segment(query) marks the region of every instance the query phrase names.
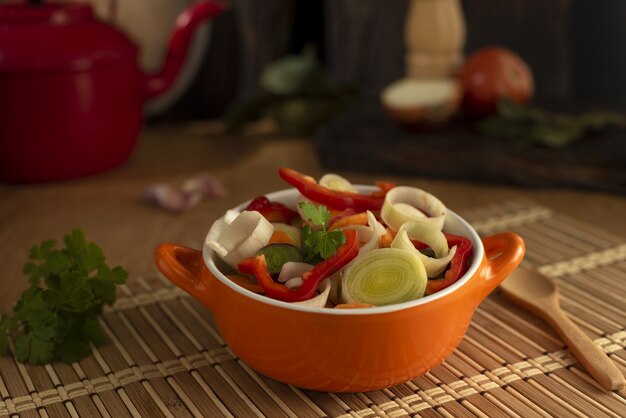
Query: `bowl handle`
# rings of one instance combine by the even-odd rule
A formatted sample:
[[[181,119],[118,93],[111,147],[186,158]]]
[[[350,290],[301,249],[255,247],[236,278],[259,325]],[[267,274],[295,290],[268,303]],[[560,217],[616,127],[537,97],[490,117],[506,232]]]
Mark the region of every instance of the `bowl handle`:
[[[504,232],[492,235],[482,239],[483,244],[485,251],[486,263],[481,278],[479,292],[479,300],[481,301],[507,277],[510,275],[521,262],[525,253],[525,246],[524,242],[520,236],[512,232]]]
[[[185,246],[169,243],[163,243],[156,247],[154,253],[154,260],[157,267],[170,281],[193,297],[209,306],[209,293],[206,285],[202,279],[202,272],[204,264],[202,252]]]

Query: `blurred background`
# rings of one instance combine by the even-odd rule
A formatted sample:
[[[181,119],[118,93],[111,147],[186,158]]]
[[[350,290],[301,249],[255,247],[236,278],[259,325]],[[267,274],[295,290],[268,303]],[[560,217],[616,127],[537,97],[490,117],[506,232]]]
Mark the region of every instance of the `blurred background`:
[[[121,120],[129,112],[137,112],[137,119],[126,121],[129,151],[142,123],[149,127],[194,120],[221,120],[226,134],[243,135],[260,123],[265,133],[312,138],[321,164],[328,169],[350,169],[537,186],[575,186],[623,193],[626,189],[626,24],[626,3],[620,0],[604,0],[600,6],[581,0],[508,1],[430,0],[242,0],[214,1],[194,16],[180,13],[201,2],[193,0],[89,0],[100,20],[129,37],[138,48],[137,61],[149,95],[128,97],[129,88],[121,88],[116,100],[127,104],[130,110],[110,116],[111,106],[80,107],[80,90],[69,94],[86,119]],[[38,61],[28,58],[29,41],[14,49],[9,37],[28,32],[10,12],[2,15],[6,56],[0,58],[0,75],[27,74],[39,65],[69,68],[75,73],[82,53],[95,66],[104,55],[113,64],[129,48],[110,31],[111,50],[80,45],[78,24],[53,13],[48,17],[75,34],[62,55],[49,54]],[[15,85],[4,87],[6,123],[17,119],[30,110],[14,110],[9,90],[19,99],[22,90]],[[38,0],[0,0],[0,4],[30,4],[31,12],[40,4],[64,3]],[[176,32],[175,52],[166,59],[174,26],[191,27]],[[66,52],[75,46],[78,59],[61,62]],[[76,140],[93,134],[85,130],[76,133]],[[102,99],[94,93],[92,102],[100,106]],[[63,42],[50,43],[51,48],[63,48]],[[22,128],[3,133],[7,138]],[[14,157],[1,162],[16,165]],[[18,65],[15,56],[27,58]],[[59,84],[45,80],[47,87]],[[44,52],[30,52],[32,58]]]
[[[365,93],[376,94],[384,87],[404,75],[404,26],[409,0],[353,0],[307,1],[303,0],[230,0],[230,8],[213,21],[211,30],[201,34],[200,58],[193,62],[198,68],[184,93],[159,115],[168,118],[197,118],[220,117],[231,102],[258,94],[258,77],[265,65],[284,55],[299,53],[306,44],[315,44],[320,61],[334,78],[353,84]],[[464,54],[489,45],[500,45],[516,51],[532,68],[536,84],[535,102],[563,102],[568,100],[626,107],[626,3],[620,0],[604,0],[601,6],[582,0],[514,0],[503,2],[495,0],[460,1],[467,28]],[[141,45],[141,64],[144,69],[155,71],[162,62],[170,29],[179,13],[194,0],[91,0],[96,4],[100,15],[121,25],[133,39]]]

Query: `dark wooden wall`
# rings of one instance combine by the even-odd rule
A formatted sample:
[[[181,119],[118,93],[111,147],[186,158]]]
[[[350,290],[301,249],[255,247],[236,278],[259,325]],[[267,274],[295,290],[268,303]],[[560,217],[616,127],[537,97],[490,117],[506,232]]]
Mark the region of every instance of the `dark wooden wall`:
[[[256,81],[259,73],[268,62],[289,52],[297,51],[308,41],[316,44],[328,71],[338,79],[356,85],[364,94],[376,94],[386,85],[404,74],[403,24],[408,0],[329,0],[321,1],[299,0],[232,0],[232,9],[216,19],[211,46],[199,77],[184,98],[167,115],[175,117],[218,117],[230,101],[252,96],[258,92]],[[604,0],[600,2],[585,0],[461,0],[467,27],[466,53],[486,45],[503,45],[516,51],[530,64],[536,79],[536,101],[543,102],[583,101],[626,107],[626,0]]]
[[[572,55],[573,77],[572,95],[577,98],[600,104],[606,103],[626,107],[626,0],[605,0],[599,1],[577,0],[572,2],[570,28],[572,44]]]

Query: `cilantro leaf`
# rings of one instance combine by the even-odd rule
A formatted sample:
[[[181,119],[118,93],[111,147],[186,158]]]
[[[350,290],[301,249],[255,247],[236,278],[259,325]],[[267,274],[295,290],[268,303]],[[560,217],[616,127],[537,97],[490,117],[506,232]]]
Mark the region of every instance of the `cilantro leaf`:
[[[58,250],[54,249],[56,242],[52,240],[48,240],[43,242],[40,246],[36,246],[32,247],[28,257],[30,261],[25,264],[23,271],[29,275],[29,280],[32,286],[37,286],[43,277],[47,281],[47,286],[54,286],[55,281],[60,273],[67,270],[71,267],[71,261],[67,255]]]
[[[60,358],[63,362],[70,363],[76,362],[89,355],[91,351],[90,344],[82,338],[82,335],[78,334],[69,334],[66,338],[59,343],[58,349]]]
[[[315,225],[322,226],[325,231],[326,225],[330,218],[330,213],[327,208],[323,205],[316,205],[310,202],[303,201],[298,204],[304,218]]]
[[[101,249],[92,243],[87,243],[83,231],[77,228],[73,230],[70,234],[64,237],[64,241],[66,246],[66,252],[70,258],[74,261],[75,267],[83,273],[87,274],[98,268],[105,260],[103,255]]]
[[[319,254],[315,252],[311,236],[314,233],[310,225],[304,225],[301,230],[301,248],[303,256],[303,261],[306,263],[312,264],[314,265],[319,263],[324,260]]]
[[[110,279],[90,279],[87,283],[88,288],[89,288],[94,300],[101,306],[105,304],[110,305],[114,303],[116,297],[116,293],[115,282]]]
[[[327,259],[337,251],[338,247],[345,243],[346,239],[344,233],[338,230],[331,231],[319,231],[313,232],[311,239],[314,251],[319,254],[323,259]]]
[[[0,355],[6,352],[8,348],[9,344],[8,334],[9,332],[9,318],[3,314],[0,320]]]
[[[60,284],[59,289],[47,289],[43,291],[43,301],[52,307],[61,310],[77,312],[84,312],[90,308],[93,296],[86,285],[86,279],[79,271],[68,271],[60,274]]]
[[[54,333],[54,329],[50,327],[45,327],[43,328],[34,329],[17,338],[15,342],[16,358],[17,356],[18,361],[25,362],[27,361],[33,364],[39,364],[48,363],[53,360],[54,348],[54,344],[52,340]]]
[[[4,329],[0,329],[0,354],[4,354],[8,349],[9,345],[9,341],[7,331]]]
[[[94,317],[84,319],[81,325],[81,331],[85,338],[87,340],[97,345],[104,344],[107,340],[106,336],[99,321]]]
[[[314,230],[308,225],[304,226],[301,233],[304,258],[305,262],[309,262],[313,259],[321,257],[322,261],[334,255],[338,248],[346,242],[345,234],[338,230],[327,230],[327,224],[330,219],[330,211],[323,205],[316,205],[310,202],[300,202],[299,207],[304,217],[313,224],[321,227],[321,230]]]
[[[64,237],[65,248],[57,250],[55,241],[49,240],[31,249],[23,270],[29,277],[30,287],[24,291],[14,307],[14,315],[10,317],[4,316],[0,317],[0,353],[5,352],[13,339],[16,358],[20,361],[36,364],[47,363],[57,359],[68,362],[75,362],[90,354],[92,344],[102,344],[107,340],[97,317],[105,304],[114,304],[117,284],[124,284],[128,273],[121,267],[110,268],[106,263],[101,249],[93,243],[87,242],[83,231],[77,228]]]

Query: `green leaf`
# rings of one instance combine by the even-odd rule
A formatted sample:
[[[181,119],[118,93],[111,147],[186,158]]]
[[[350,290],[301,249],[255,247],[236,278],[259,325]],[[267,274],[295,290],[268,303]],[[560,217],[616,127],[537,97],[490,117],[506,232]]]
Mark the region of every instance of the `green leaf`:
[[[506,119],[513,120],[523,120],[528,118],[528,114],[524,107],[508,99],[501,99],[497,104],[498,114],[502,117]]]
[[[323,205],[316,205],[310,202],[303,201],[298,204],[304,218],[315,225],[322,226],[325,230],[326,225],[330,218],[330,213],[327,208]]]
[[[9,332],[9,321],[10,321],[8,317],[4,315],[0,318],[0,355],[4,354],[7,350],[9,345],[9,340],[8,336]]]
[[[567,125],[563,124],[559,126],[545,124],[539,124],[533,128],[530,134],[533,138],[544,145],[554,148],[561,148],[566,146],[580,137],[583,133],[583,127],[577,124]]]
[[[86,285],[86,279],[79,271],[68,271],[60,275],[60,289],[46,289],[43,293],[43,301],[60,310],[76,312],[83,312],[88,310],[94,297]]]
[[[79,228],[75,228],[70,234],[65,236],[64,240],[66,247],[66,251],[69,256],[75,263],[74,267],[84,274],[86,274],[98,268],[105,260],[101,249],[93,243],[87,243],[83,231]]]
[[[238,133],[245,125],[247,123],[256,121],[264,117],[268,110],[277,103],[283,100],[283,98],[272,95],[267,95],[253,98],[248,101],[235,103],[229,106],[224,115],[223,118],[226,133]]]
[[[90,344],[86,341],[81,339],[80,336],[69,337],[58,345],[58,354],[61,360],[66,363],[73,363],[78,361],[90,355],[91,349]]]
[[[94,317],[91,317],[84,320],[81,326],[81,331],[84,336],[86,340],[97,345],[103,344],[108,340],[98,320]]]
[[[40,246],[32,247],[28,257],[30,261],[24,265],[23,271],[29,275],[29,280],[32,286],[37,286],[42,278],[49,280],[55,276],[71,267],[72,263],[69,257],[61,251],[54,249],[56,243],[52,240],[44,241]],[[46,284],[50,286],[51,283]]]
[[[87,285],[93,295],[94,308],[95,306],[99,309],[105,304],[111,305],[115,302],[116,296],[116,291],[115,284],[112,280],[96,279],[90,279],[87,283]]]
[[[609,126],[626,127],[626,117],[620,114],[609,112],[603,112],[598,111],[594,112],[590,112],[582,115],[579,120],[582,125],[589,128],[594,129],[600,129]]]
[[[52,361],[54,350],[54,343],[50,340],[54,334],[54,329],[40,329],[40,330],[27,333],[18,337],[15,341],[16,358],[21,362],[27,361],[33,364],[43,364]]]
[[[14,315],[10,317],[0,317],[0,350],[6,350],[11,336],[15,342],[15,355],[19,361],[36,364],[49,362],[57,358],[70,362],[76,361],[90,354],[90,343],[99,344],[106,342],[106,337],[98,321],[97,315],[105,303],[113,304],[115,297],[115,285],[124,283],[127,277],[127,272],[119,266],[111,269],[107,266],[101,249],[97,245],[86,241],[83,231],[77,228],[64,237],[65,249],[55,249],[55,241],[45,241],[38,246],[32,247],[23,271],[28,274],[31,285],[21,296],[14,307]]]
[[[310,225],[305,225],[301,230],[301,247],[303,255],[303,261],[313,265],[317,264],[323,260],[319,254],[315,252],[314,248],[308,243],[311,242],[311,235],[313,231]]]
[[[22,293],[21,297],[14,307],[15,318],[19,321],[25,321],[29,319],[37,318],[39,316],[46,317],[48,314],[48,306],[42,299],[42,290],[37,287],[31,287]]]
[[[626,128],[626,117],[621,115],[608,112],[590,112],[577,116],[547,112],[541,109],[524,107],[507,100],[503,100],[498,103],[498,113],[479,122],[477,127],[483,134],[499,138],[511,138],[523,140],[529,144],[536,143],[553,148],[560,148],[565,147],[583,138],[587,131],[592,129],[599,130],[611,126]]]
[[[339,246],[345,243],[346,238],[343,232],[338,230],[328,231],[329,232],[321,231],[315,231],[311,234],[309,243],[313,248],[315,252],[319,254],[324,260],[335,254]]]
[[[345,243],[345,236],[343,232],[336,230],[327,232],[326,225],[330,218],[330,211],[323,205],[316,205],[310,202],[303,201],[298,204],[304,218],[315,225],[320,226],[322,230],[314,230],[308,225],[304,226],[301,233],[302,239],[302,248],[304,261],[309,263],[318,256],[324,260],[335,254],[339,246]]]
[[[110,269],[107,265],[103,264],[99,268],[97,276],[96,275],[95,279],[109,281],[115,284],[124,284],[127,278],[128,274],[124,269],[118,266],[112,269]]]
[[[296,93],[304,84],[307,79],[319,66],[316,55],[315,48],[304,48],[301,55],[290,55],[273,62],[266,66],[261,75],[259,81],[261,86],[269,92],[278,95],[287,95]]]
[[[4,330],[0,330],[0,355],[4,355],[8,349],[9,343],[8,332]]]

